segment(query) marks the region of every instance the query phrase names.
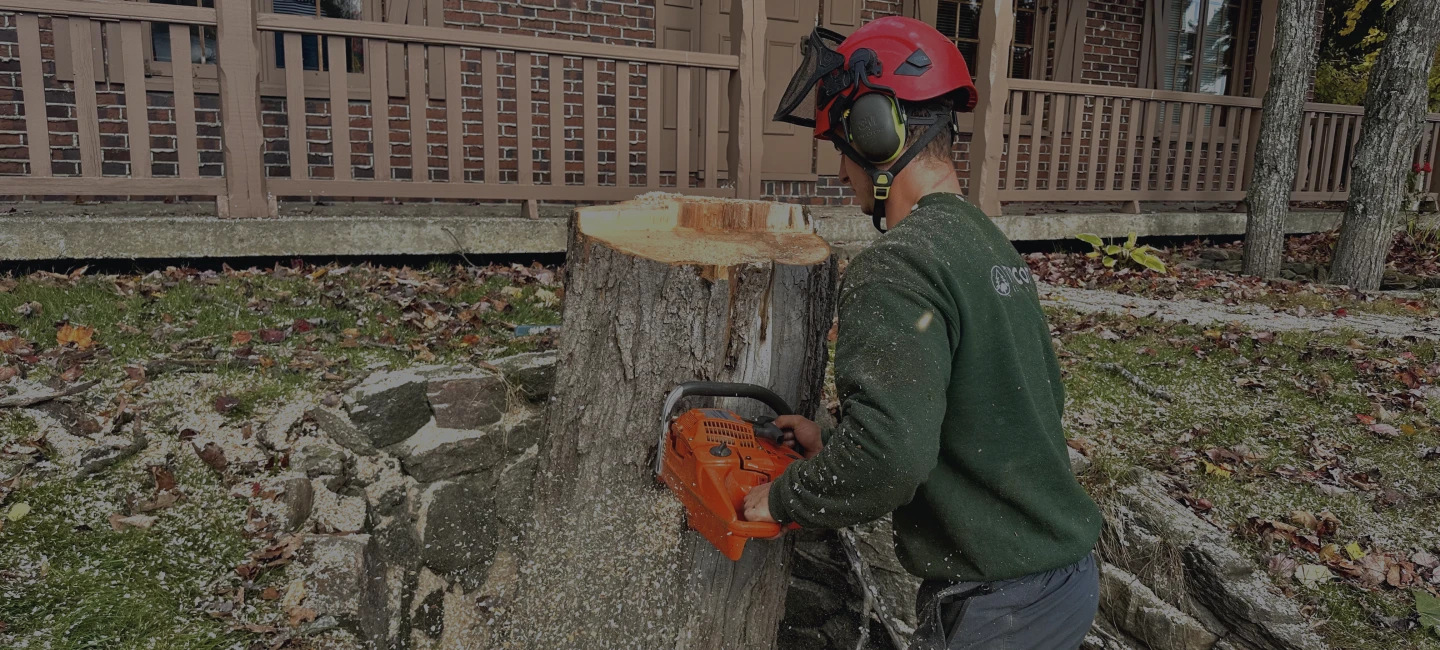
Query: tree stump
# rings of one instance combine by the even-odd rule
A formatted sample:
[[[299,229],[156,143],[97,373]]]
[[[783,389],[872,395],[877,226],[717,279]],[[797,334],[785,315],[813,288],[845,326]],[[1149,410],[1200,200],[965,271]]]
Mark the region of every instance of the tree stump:
[[[623,204],[577,209],[568,250],[565,305],[556,384],[548,414],[548,434],[535,487],[534,521],[527,534],[519,589],[506,626],[509,648],[773,648],[783,612],[792,543],[786,539],[749,541],[741,559],[733,563],[687,526],[679,500],[655,480],[652,469],[666,392],[683,381],[700,380],[754,383],[772,388],[801,413],[812,417],[819,406],[835,297],[836,266],[828,248],[799,206],[753,201],[685,198],[653,193]],[[764,406],[727,399],[724,405],[746,415],[764,412]]]

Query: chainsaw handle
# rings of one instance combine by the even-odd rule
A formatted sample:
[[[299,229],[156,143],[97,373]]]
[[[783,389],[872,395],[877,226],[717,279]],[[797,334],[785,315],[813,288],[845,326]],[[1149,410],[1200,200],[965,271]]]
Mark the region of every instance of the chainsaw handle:
[[[697,381],[683,383],[671,392],[666,401],[666,409],[661,418],[668,421],[671,411],[679,399],[690,396],[739,397],[754,399],[763,403],[769,407],[778,415],[791,415],[795,412],[780,396],[767,388],[755,384]]]
[[[661,427],[654,468],[655,476],[660,476],[663,464],[663,452],[671,414],[681,399],[691,396],[742,397],[754,399],[767,405],[778,415],[793,415],[794,411],[782,397],[767,388],[752,384],[702,381],[693,381],[680,384],[668,394],[662,410]]]

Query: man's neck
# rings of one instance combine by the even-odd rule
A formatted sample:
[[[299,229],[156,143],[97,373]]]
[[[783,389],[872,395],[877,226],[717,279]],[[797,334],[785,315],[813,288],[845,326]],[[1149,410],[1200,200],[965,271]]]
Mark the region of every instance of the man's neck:
[[[886,219],[888,228],[893,228],[904,219],[923,197],[935,193],[944,193],[961,194],[961,188],[952,166],[943,161],[925,160],[910,164],[901,174],[892,190],[886,206]]]

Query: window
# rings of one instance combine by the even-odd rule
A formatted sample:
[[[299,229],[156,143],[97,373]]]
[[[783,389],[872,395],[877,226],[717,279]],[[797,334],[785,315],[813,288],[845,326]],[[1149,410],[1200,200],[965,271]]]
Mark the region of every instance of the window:
[[[1176,91],[1206,93],[1224,95],[1232,89],[1232,74],[1238,39],[1236,33],[1240,15],[1240,0],[1164,0],[1167,4],[1165,17],[1167,33],[1166,48],[1162,77],[1163,89]]]
[[[216,60],[216,28],[212,26],[203,26],[191,25],[190,30],[191,64],[213,64]],[[168,23],[155,22],[150,26],[151,33],[152,61],[157,62],[169,63],[173,60],[170,27]],[[162,4],[197,7],[214,8],[214,0],[149,0],[155,4]]]
[[[936,9],[936,28],[954,42],[971,70],[975,70],[979,45],[980,0],[939,0]],[[1036,0],[1014,0],[1015,30],[1012,46],[1010,72],[1011,78],[1030,78],[1036,34]]]
[[[347,0],[284,0],[272,0],[272,13],[280,14],[355,19],[360,17],[360,3]],[[303,68],[308,71],[329,70],[329,39],[323,39],[315,35],[302,35],[301,40]],[[364,56],[363,45],[359,39],[346,38],[346,72],[364,72],[363,60]],[[277,67],[284,69],[285,62],[283,38],[275,38],[275,58]]]

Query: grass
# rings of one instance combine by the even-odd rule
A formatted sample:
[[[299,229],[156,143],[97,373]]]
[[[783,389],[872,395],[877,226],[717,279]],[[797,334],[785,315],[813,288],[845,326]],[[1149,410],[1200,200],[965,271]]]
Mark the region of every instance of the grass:
[[[22,474],[22,484],[8,494],[0,488],[0,514],[19,502],[31,507],[29,515],[0,529],[0,648],[216,650],[247,646],[255,637],[205,613],[205,605],[220,598],[211,589],[233,586],[234,568],[265,541],[245,537],[247,501],[230,496],[227,484],[174,437],[174,425],[226,395],[239,401],[225,416],[226,427],[261,418],[303,393],[327,390],[375,365],[402,366],[417,363],[463,363],[546,346],[545,337],[516,338],[510,334],[517,324],[559,324],[557,288],[511,268],[476,269],[437,264],[422,270],[367,267],[201,273],[173,269],[141,276],[62,276],[35,274],[11,281],[0,276],[0,338],[18,335],[30,343],[39,359],[0,353],[0,367],[20,367],[31,381],[43,381],[65,370],[76,351],[59,347],[55,335],[61,321],[95,328],[95,353],[82,360],[84,378],[104,380],[78,403],[99,409],[122,392],[145,413],[141,418],[152,441],[175,446],[169,461],[186,500],[153,514],[160,518],[151,529],[115,532],[107,522],[110,514],[130,514],[133,503],[150,497],[153,483],[134,457],[86,480],[42,463]],[[206,374],[165,376],[166,384],[192,388],[182,399],[124,387],[125,367],[165,357],[192,360],[242,358],[252,363],[223,365]],[[0,409],[0,471],[28,459],[3,455],[7,444],[25,442],[44,447],[36,422],[21,412]],[[264,342],[261,329],[285,330],[281,342]],[[251,600],[250,619],[270,607]],[[236,332],[249,332],[250,343],[232,342]],[[260,577],[262,586],[280,578],[277,571]]]
[[[1408,351],[1420,366],[1437,362],[1437,345],[1427,341],[1393,347],[1380,341],[1298,332],[1279,333],[1269,344],[1252,339],[1253,332],[1209,330],[1122,317],[1083,317],[1059,310],[1051,312],[1052,325],[1059,327],[1068,396],[1067,429],[1094,442],[1098,469],[1089,476],[1092,492],[1102,494],[1125,475],[1124,468],[1138,465],[1180,477],[1196,498],[1208,499],[1214,506],[1205,516],[1236,534],[1237,541],[1262,557],[1286,551],[1303,564],[1320,561],[1313,554],[1295,549],[1263,549],[1245,532],[1248,519],[1288,521],[1291,511],[1332,512],[1344,523],[1331,541],[1343,546],[1353,540],[1368,552],[1436,551],[1435,531],[1440,529],[1440,474],[1435,463],[1417,458],[1416,447],[1440,445],[1440,437],[1430,416],[1416,410],[1395,410],[1393,424],[1415,426],[1415,435],[1385,438],[1368,431],[1355,414],[1377,414],[1376,398],[1404,388],[1384,372],[1361,371],[1362,364],[1386,362]],[[1409,649],[1440,650],[1440,640],[1419,630],[1401,634],[1372,625],[1373,616],[1406,616],[1414,610],[1409,590],[1365,589],[1354,583],[1335,583],[1315,589],[1278,579],[1325,622],[1321,631],[1337,647],[1384,650],[1403,642]],[[1354,489],[1330,496],[1308,481],[1283,478],[1287,468],[1303,470],[1322,460],[1315,448],[1335,450],[1345,474],[1375,471],[1377,484],[1403,498],[1397,505],[1385,506],[1377,494]],[[1153,386],[1168,390],[1177,399],[1169,404],[1154,401],[1096,363],[1118,361]],[[1216,449],[1247,450],[1259,457],[1233,466],[1234,474],[1206,473],[1203,452]],[[1197,460],[1183,461],[1189,453],[1202,454]]]
[[[9,628],[0,635],[0,646],[11,648],[150,650],[155,649],[218,650],[231,647],[244,638],[198,610],[197,603],[208,595],[202,588],[240,563],[252,544],[240,534],[244,519],[243,502],[227,496],[216,475],[191,457],[177,466],[176,479],[190,500],[168,509],[152,529],[114,532],[106,522],[110,513],[123,512],[126,498],[143,490],[146,475],[131,462],[93,480],[53,479],[12,493],[7,501],[31,505],[31,514],[17,522],[8,522],[0,535],[0,616]]]

